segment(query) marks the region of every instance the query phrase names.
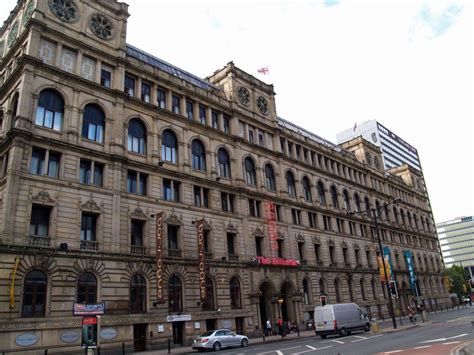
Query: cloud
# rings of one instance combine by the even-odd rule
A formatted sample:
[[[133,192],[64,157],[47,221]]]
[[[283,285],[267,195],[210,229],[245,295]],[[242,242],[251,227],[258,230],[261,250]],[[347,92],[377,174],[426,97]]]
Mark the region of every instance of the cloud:
[[[327,7],[331,7],[339,4],[340,0],[324,0],[324,5]]]
[[[458,17],[463,12],[463,6],[456,4],[452,4],[437,12],[436,9],[424,5],[415,17],[415,21],[410,31],[412,36],[416,35],[420,32],[425,38],[433,39],[442,35],[453,25]]]

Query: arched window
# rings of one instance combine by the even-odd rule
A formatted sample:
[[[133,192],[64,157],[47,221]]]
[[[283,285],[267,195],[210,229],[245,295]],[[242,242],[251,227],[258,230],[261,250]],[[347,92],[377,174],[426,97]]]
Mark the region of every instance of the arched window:
[[[41,92],[39,96],[38,105],[36,111],[35,124],[41,126],[42,126],[58,131],[62,130],[62,125],[64,110],[64,101],[60,95],[55,91],[50,89],[46,89]]]
[[[302,182],[303,195],[305,200],[307,201],[311,201],[312,199],[310,183],[308,178],[307,177],[303,177]]]
[[[401,208],[400,211],[401,220],[404,226],[405,225],[406,225],[405,213],[404,212]]]
[[[83,115],[82,136],[84,138],[101,143],[104,141],[105,114],[99,107],[93,104],[89,104],[85,106]]]
[[[366,290],[365,281],[362,279],[360,279],[360,285],[362,300],[366,301],[367,299]]]
[[[229,288],[230,286],[230,292],[231,308],[234,309],[238,309],[242,308],[241,296],[241,292],[240,283],[238,279],[234,277],[230,280]]]
[[[140,120],[136,119],[132,119],[129,123],[128,132],[128,151],[134,152],[140,154],[146,154],[146,129],[144,125]]]
[[[371,218],[370,202],[368,197],[365,197],[365,210],[369,218],[370,216]]]
[[[46,296],[47,288],[47,277],[42,271],[38,270],[33,270],[25,275],[23,291],[22,310],[22,317],[44,317],[45,315]]]
[[[178,141],[174,133],[169,130],[164,130],[162,137],[162,160],[175,164],[177,163],[178,159]]]
[[[317,184],[318,197],[320,205],[325,205],[326,203],[325,191],[323,183],[320,180]]]
[[[340,281],[339,279],[335,279],[334,284],[336,300],[337,303],[342,303],[343,301],[341,291],[341,286]]]
[[[255,166],[251,158],[247,157],[244,162],[246,181],[247,184],[252,186],[256,186],[256,175]]]
[[[202,142],[197,139],[195,139],[192,143],[192,168],[196,170],[205,171],[206,171],[206,157],[204,145],[203,146]]]
[[[219,173],[221,177],[231,178],[231,168],[229,155],[225,149],[221,148],[218,152]]]
[[[97,303],[97,279],[93,274],[89,272],[84,272],[86,273],[81,274],[78,280],[77,297],[77,303]]]
[[[296,196],[296,192],[295,183],[293,175],[289,170],[286,174],[287,186],[287,190],[288,194],[290,197],[294,197]]]
[[[349,195],[346,189],[345,191],[344,189],[343,194],[343,198],[344,208],[348,211],[352,210],[351,209],[350,206]]]
[[[309,305],[310,303],[309,285],[308,281],[309,280],[305,279],[303,281],[303,290],[304,304]]]
[[[274,170],[270,164],[267,164],[265,167],[266,185],[268,190],[272,191],[276,191],[276,186]]]
[[[130,303],[129,307],[130,313],[142,313],[146,312],[146,282],[143,276],[139,274],[134,274],[130,281]]]
[[[398,211],[396,207],[393,207],[393,213],[395,221],[398,225],[399,222],[398,213]]]
[[[206,276],[205,284],[206,292],[206,298],[202,305],[203,310],[214,310],[215,308],[214,295],[214,286],[212,281],[211,278],[210,278]]]
[[[376,283],[374,279],[372,279],[371,282],[371,286],[373,298],[375,300],[377,300],[377,294]]]
[[[330,189],[332,201],[332,204],[334,208],[339,208],[337,192],[336,188],[333,184]]]
[[[168,284],[168,295],[169,311],[172,312],[178,312],[182,311],[182,286],[181,281],[178,276],[174,275],[169,279]]]
[[[356,193],[355,195],[354,193],[354,198],[355,202],[356,212],[361,212],[361,203],[360,196]]]

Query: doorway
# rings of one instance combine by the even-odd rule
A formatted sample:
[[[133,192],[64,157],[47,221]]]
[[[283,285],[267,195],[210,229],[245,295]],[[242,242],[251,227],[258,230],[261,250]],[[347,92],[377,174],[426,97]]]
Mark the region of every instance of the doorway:
[[[236,317],[235,320],[236,330],[237,334],[245,335],[244,334],[244,317]]]
[[[134,347],[134,351],[145,351],[146,349],[146,336],[147,324],[134,324],[133,327]]]
[[[259,289],[259,296],[260,294],[259,300],[260,322],[260,326],[262,330],[265,329],[265,325],[268,318],[274,323],[276,319],[272,311],[272,296],[274,292],[270,283],[264,282]]]
[[[206,322],[206,330],[209,331],[215,330],[217,329],[216,324],[217,326],[217,320],[215,319],[207,319]]]
[[[183,341],[184,325],[185,322],[174,322],[172,323],[173,337],[173,344],[176,345],[183,345]]]

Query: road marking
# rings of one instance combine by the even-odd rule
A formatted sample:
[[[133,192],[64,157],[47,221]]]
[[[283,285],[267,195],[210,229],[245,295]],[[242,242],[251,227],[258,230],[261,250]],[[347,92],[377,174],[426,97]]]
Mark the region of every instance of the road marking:
[[[312,346],[308,345],[306,345],[306,347],[312,350],[316,350],[316,348]]]
[[[466,336],[469,334],[465,333],[463,334],[454,336],[446,338],[441,338],[435,339],[419,342],[420,343],[428,343],[433,342],[444,341],[452,339],[454,339]]]
[[[283,355],[283,352],[281,351],[276,351],[277,353],[277,355]]]
[[[461,320],[466,318],[470,318],[470,316],[465,316],[463,317],[462,317],[446,321],[447,322],[453,322]]]
[[[319,348],[313,348],[313,349],[300,352],[294,353],[291,355],[297,355],[302,354],[313,351],[321,350],[331,348],[334,346],[332,344],[331,346],[327,346]]]
[[[282,351],[290,350],[302,347],[300,346],[296,346],[294,347],[286,348],[278,350],[269,351],[265,352],[261,352],[256,355],[272,354],[276,352],[277,354],[278,355],[283,355]]]
[[[454,341],[452,342],[442,343],[442,345],[448,345],[460,343],[462,341]]]
[[[331,342],[335,342],[339,344],[344,344],[344,342],[336,340],[331,340]]]
[[[384,354],[389,354],[394,353],[403,352],[403,350],[393,350],[395,351],[384,352]]]
[[[380,335],[370,336],[372,337],[367,337],[365,338],[352,341],[352,343],[357,342],[358,342],[371,339],[374,338],[380,337],[384,335],[382,334],[378,334]]]
[[[469,334],[465,333],[460,335],[459,335],[446,338],[447,340],[452,339],[453,339],[466,336]]]
[[[415,347],[412,349],[422,349],[431,347],[433,345],[427,345],[423,346]]]
[[[353,337],[359,338],[362,339],[367,339],[367,337],[360,336],[354,335]]]

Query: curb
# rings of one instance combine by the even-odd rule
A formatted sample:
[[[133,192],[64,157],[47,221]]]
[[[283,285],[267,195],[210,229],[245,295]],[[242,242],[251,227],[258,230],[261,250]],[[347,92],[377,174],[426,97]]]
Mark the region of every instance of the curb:
[[[450,355],[469,355],[473,353],[468,350],[466,353],[465,349],[470,346],[472,345],[474,348],[474,341],[469,341],[456,346],[450,353]]]

